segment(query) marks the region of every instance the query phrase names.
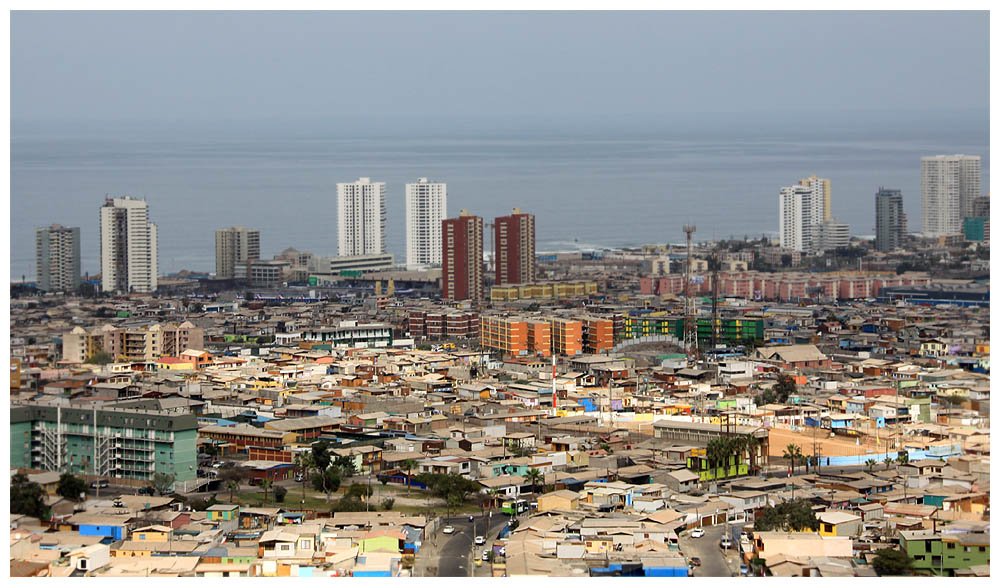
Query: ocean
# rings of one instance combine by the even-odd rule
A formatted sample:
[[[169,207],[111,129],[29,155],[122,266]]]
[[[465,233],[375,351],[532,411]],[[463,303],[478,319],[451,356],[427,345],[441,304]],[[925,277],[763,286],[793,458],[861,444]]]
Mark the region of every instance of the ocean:
[[[337,254],[336,183],[367,177],[387,183],[387,247],[399,263],[405,262],[404,184],[425,176],[448,184],[448,215],[467,209],[487,219],[510,213],[515,206],[536,215],[537,251],[562,251],[683,241],[682,224],[697,224],[696,240],[777,234],[778,189],[813,174],[832,179],[832,215],[850,224],[852,235],[874,235],[874,194],[880,186],[902,189],[911,232],[920,230],[920,156],[960,153],[982,155],[982,192],[989,192],[989,131],[977,127],[964,133],[943,127],[940,131],[868,132],[863,129],[784,133],[760,129],[735,133],[657,130],[638,132],[524,132],[349,135],[313,133],[165,133],[160,136],[109,132],[61,136],[57,133],[14,133],[11,144],[11,280],[34,279],[35,228],[55,223],[81,227],[81,268],[92,275],[99,272],[98,210],[106,194],[142,196],[149,202],[151,219],[159,226],[159,273],[214,270],[214,230],[234,225],[260,228],[262,256],[267,258],[289,247],[323,256]]]

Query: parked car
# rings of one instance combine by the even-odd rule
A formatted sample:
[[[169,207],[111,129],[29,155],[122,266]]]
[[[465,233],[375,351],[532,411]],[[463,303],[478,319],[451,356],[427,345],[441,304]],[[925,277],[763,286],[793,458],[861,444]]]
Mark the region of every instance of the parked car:
[[[295,475],[295,481],[297,482],[301,482],[304,480],[304,476],[300,473]]]
[[[109,488],[109,481],[101,479],[103,480],[95,481],[90,483],[90,489],[105,488]]]
[[[469,515],[468,517],[468,521],[470,522],[474,522],[474,517],[473,515]]]
[[[475,541],[475,545],[481,545],[485,544],[486,541],[484,536],[476,536],[474,540]]]
[[[450,525],[448,525],[443,528],[442,532],[445,534],[452,534],[455,532],[455,528]]]
[[[696,528],[691,531],[690,536],[692,538],[700,538],[704,536],[705,534],[704,530],[701,528]]]
[[[749,574],[749,569],[748,565],[744,564],[740,564],[740,575],[743,576],[748,576]]]
[[[488,561],[489,559],[489,552],[488,550],[484,550],[482,554],[482,560],[484,561]]]
[[[733,542],[728,536],[724,536],[720,541],[720,548],[727,549],[733,547]]]
[[[698,557],[691,557],[689,560],[690,565],[696,567],[701,566],[702,562],[700,558]]]
[[[143,487],[138,490],[138,494],[141,495],[154,496],[155,492],[154,488],[150,487],[146,486],[148,487]]]

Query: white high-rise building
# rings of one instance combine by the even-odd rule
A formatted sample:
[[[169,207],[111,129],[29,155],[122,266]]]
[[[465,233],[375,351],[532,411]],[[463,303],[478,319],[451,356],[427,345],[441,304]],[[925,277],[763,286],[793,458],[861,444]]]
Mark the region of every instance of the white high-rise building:
[[[779,238],[781,247],[801,252],[813,253],[819,245],[819,226],[825,221],[830,219],[830,180],[813,176],[799,181],[799,185],[781,188],[779,195]]]
[[[441,236],[442,222],[447,216],[447,189],[445,183],[432,182],[425,178],[419,178],[417,183],[407,183],[405,189],[406,223],[406,262],[408,269],[426,265],[440,265],[442,261],[442,240]]]
[[[363,177],[352,183],[338,183],[338,255],[343,256],[351,256],[381,254],[385,252],[385,233],[386,215],[384,182],[372,182],[368,177]]]
[[[921,157],[922,183],[922,231],[925,236],[933,237],[962,234],[962,219],[972,214],[972,201],[980,195],[980,172],[981,162],[979,156],[957,154]]]
[[[148,204],[143,200],[125,196],[120,198],[107,198],[100,210],[100,247],[102,278],[102,292],[149,293],[157,289],[157,226],[149,221]]]

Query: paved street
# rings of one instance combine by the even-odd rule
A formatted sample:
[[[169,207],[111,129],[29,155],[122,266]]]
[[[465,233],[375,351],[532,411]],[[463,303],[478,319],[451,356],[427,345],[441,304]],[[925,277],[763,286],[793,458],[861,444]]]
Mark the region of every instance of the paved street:
[[[420,566],[426,569],[437,567],[436,576],[447,577],[471,577],[473,568],[472,549],[476,532],[491,539],[506,524],[507,516],[494,512],[492,519],[482,516],[475,516],[475,522],[468,522],[468,516],[446,518],[442,521],[432,541],[431,549],[426,556],[437,559],[436,564],[429,560]],[[455,533],[449,536],[442,533],[441,529],[448,524],[455,527]],[[478,546],[476,550],[476,556],[480,555],[485,546]],[[488,533],[485,529],[488,522],[490,526]]]
[[[688,559],[695,556],[701,558],[702,566],[694,568],[693,577],[730,577],[739,570],[739,564],[738,545],[731,549],[727,560],[726,552],[719,545],[720,540],[725,531],[725,524],[716,526],[704,526],[705,534],[702,538],[694,539],[690,537],[690,531],[684,532],[679,538],[680,549]]]

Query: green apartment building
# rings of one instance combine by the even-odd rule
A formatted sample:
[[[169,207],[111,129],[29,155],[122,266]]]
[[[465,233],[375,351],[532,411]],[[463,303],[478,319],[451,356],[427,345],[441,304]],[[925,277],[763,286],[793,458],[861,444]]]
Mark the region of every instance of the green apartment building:
[[[72,405],[66,406],[35,402],[13,403],[11,407],[10,467],[62,472],[111,478],[141,481],[151,480],[156,472],[174,476],[174,490],[183,490],[197,479],[196,447],[197,419],[193,414],[179,414],[139,409]]]
[[[638,338],[647,336],[670,335],[683,340],[685,318],[647,314],[630,316],[625,319],[625,339]],[[760,318],[718,318],[718,344],[737,345],[763,341],[764,337],[764,320]],[[700,346],[710,346],[713,332],[712,318],[700,316],[697,320],[697,335]]]
[[[937,576],[954,576],[956,570],[961,570],[980,565],[989,565],[989,534],[979,533],[942,534],[930,530],[900,531],[900,546],[913,561],[914,570],[919,574],[931,574]]]

